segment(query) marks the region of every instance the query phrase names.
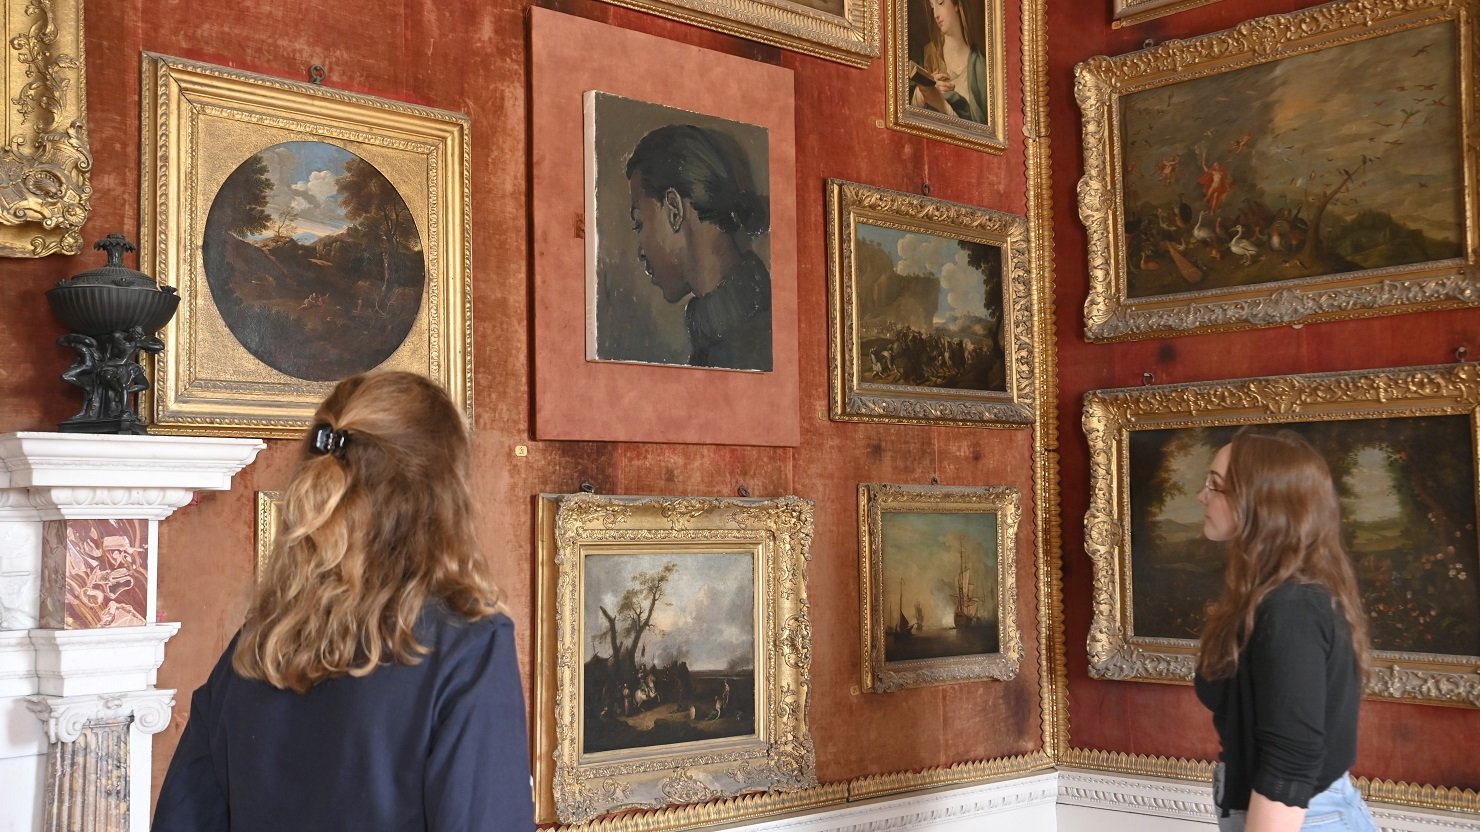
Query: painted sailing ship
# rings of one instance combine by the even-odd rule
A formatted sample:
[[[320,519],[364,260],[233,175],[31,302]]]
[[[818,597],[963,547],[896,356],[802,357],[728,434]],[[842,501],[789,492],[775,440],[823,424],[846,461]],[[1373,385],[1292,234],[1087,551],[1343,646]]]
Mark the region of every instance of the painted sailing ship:
[[[888,633],[900,637],[910,637],[916,626],[911,624],[904,611],[903,588],[903,581],[901,580],[900,584],[899,601],[899,605],[897,609],[897,622],[887,627]]]
[[[964,547],[958,544],[959,564],[955,591],[952,596],[955,605],[954,614],[954,626],[958,629],[975,626],[981,623],[977,612],[982,599],[976,595],[976,591],[973,585],[971,570],[965,559]]]

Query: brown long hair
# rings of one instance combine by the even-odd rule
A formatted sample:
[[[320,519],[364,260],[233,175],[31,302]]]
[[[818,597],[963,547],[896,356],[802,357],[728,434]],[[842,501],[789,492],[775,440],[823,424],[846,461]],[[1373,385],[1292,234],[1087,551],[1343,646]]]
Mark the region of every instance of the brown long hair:
[[[1368,628],[1352,566],[1342,542],[1340,506],[1328,464],[1317,450],[1296,432],[1286,429],[1271,433],[1243,429],[1230,442],[1230,459],[1222,490],[1233,511],[1237,531],[1229,542],[1223,597],[1212,606],[1201,634],[1198,672],[1207,679],[1230,677],[1237,670],[1239,654],[1249,641],[1259,605],[1272,590],[1286,582],[1319,584],[1327,589],[1349,625],[1359,672],[1366,668]]]
[[[383,372],[353,376],[339,383],[315,413],[315,422],[346,437],[340,452],[314,453],[312,430],[284,498],[281,527],[264,574],[255,591],[232,662],[238,674],[302,693],[327,677],[367,675],[385,661],[413,664],[427,651],[415,638],[414,628],[425,603],[434,598],[465,619],[476,620],[498,612],[499,596],[475,543],[469,482],[469,433],[464,417],[439,386],[422,376],[404,372]]]

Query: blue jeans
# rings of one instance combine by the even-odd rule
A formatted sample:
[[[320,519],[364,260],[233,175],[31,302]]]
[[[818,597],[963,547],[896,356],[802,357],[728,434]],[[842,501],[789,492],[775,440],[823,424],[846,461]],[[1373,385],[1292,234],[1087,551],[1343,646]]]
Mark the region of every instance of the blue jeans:
[[[1380,832],[1368,808],[1348,775],[1344,774],[1324,791],[1311,797],[1301,829],[1313,832]],[[1228,817],[1218,817],[1219,832],[1242,832],[1245,826],[1247,813],[1242,810],[1231,810]],[[1215,775],[1215,781],[1222,779]]]

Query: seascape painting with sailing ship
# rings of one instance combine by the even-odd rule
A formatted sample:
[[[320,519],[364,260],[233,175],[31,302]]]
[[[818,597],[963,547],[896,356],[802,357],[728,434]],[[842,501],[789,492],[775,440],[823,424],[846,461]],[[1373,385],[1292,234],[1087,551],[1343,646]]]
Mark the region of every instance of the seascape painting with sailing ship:
[[[966,513],[887,512],[882,516],[885,591],[885,662],[978,655],[999,652],[997,521],[995,513]]]

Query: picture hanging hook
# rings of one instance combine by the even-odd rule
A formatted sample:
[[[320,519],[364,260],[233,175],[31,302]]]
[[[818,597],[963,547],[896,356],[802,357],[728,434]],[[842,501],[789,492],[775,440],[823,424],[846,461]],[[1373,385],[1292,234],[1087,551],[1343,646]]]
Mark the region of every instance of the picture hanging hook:
[[[1467,345],[1459,345],[1454,352],[1456,362],[1460,363],[1464,363],[1467,361],[1468,351]]]
[[[579,486],[579,491],[583,493],[593,494],[597,493],[596,486],[588,480],[583,480]]]
[[[1155,383],[1155,373],[1148,371],[1142,373],[1142,386],[1149,386]]]
[[[316,85],[322,85],[327,74],[327,70],[322,64],[314,63],[309,68],[309,83]]]
[[[931,187],[930,182],[926,181],[921,183],[921,191],[922,195],[927,197],[931,196]]]
[[[748,487],[745,483],[742,482],[737,485],[736,491],[738,496],[742,498],[751,498],[751,493]]]
[[[940,480],[938,475],[932,475],[930,479],[930,483],[932,486],[936,486],[940,485]]]

